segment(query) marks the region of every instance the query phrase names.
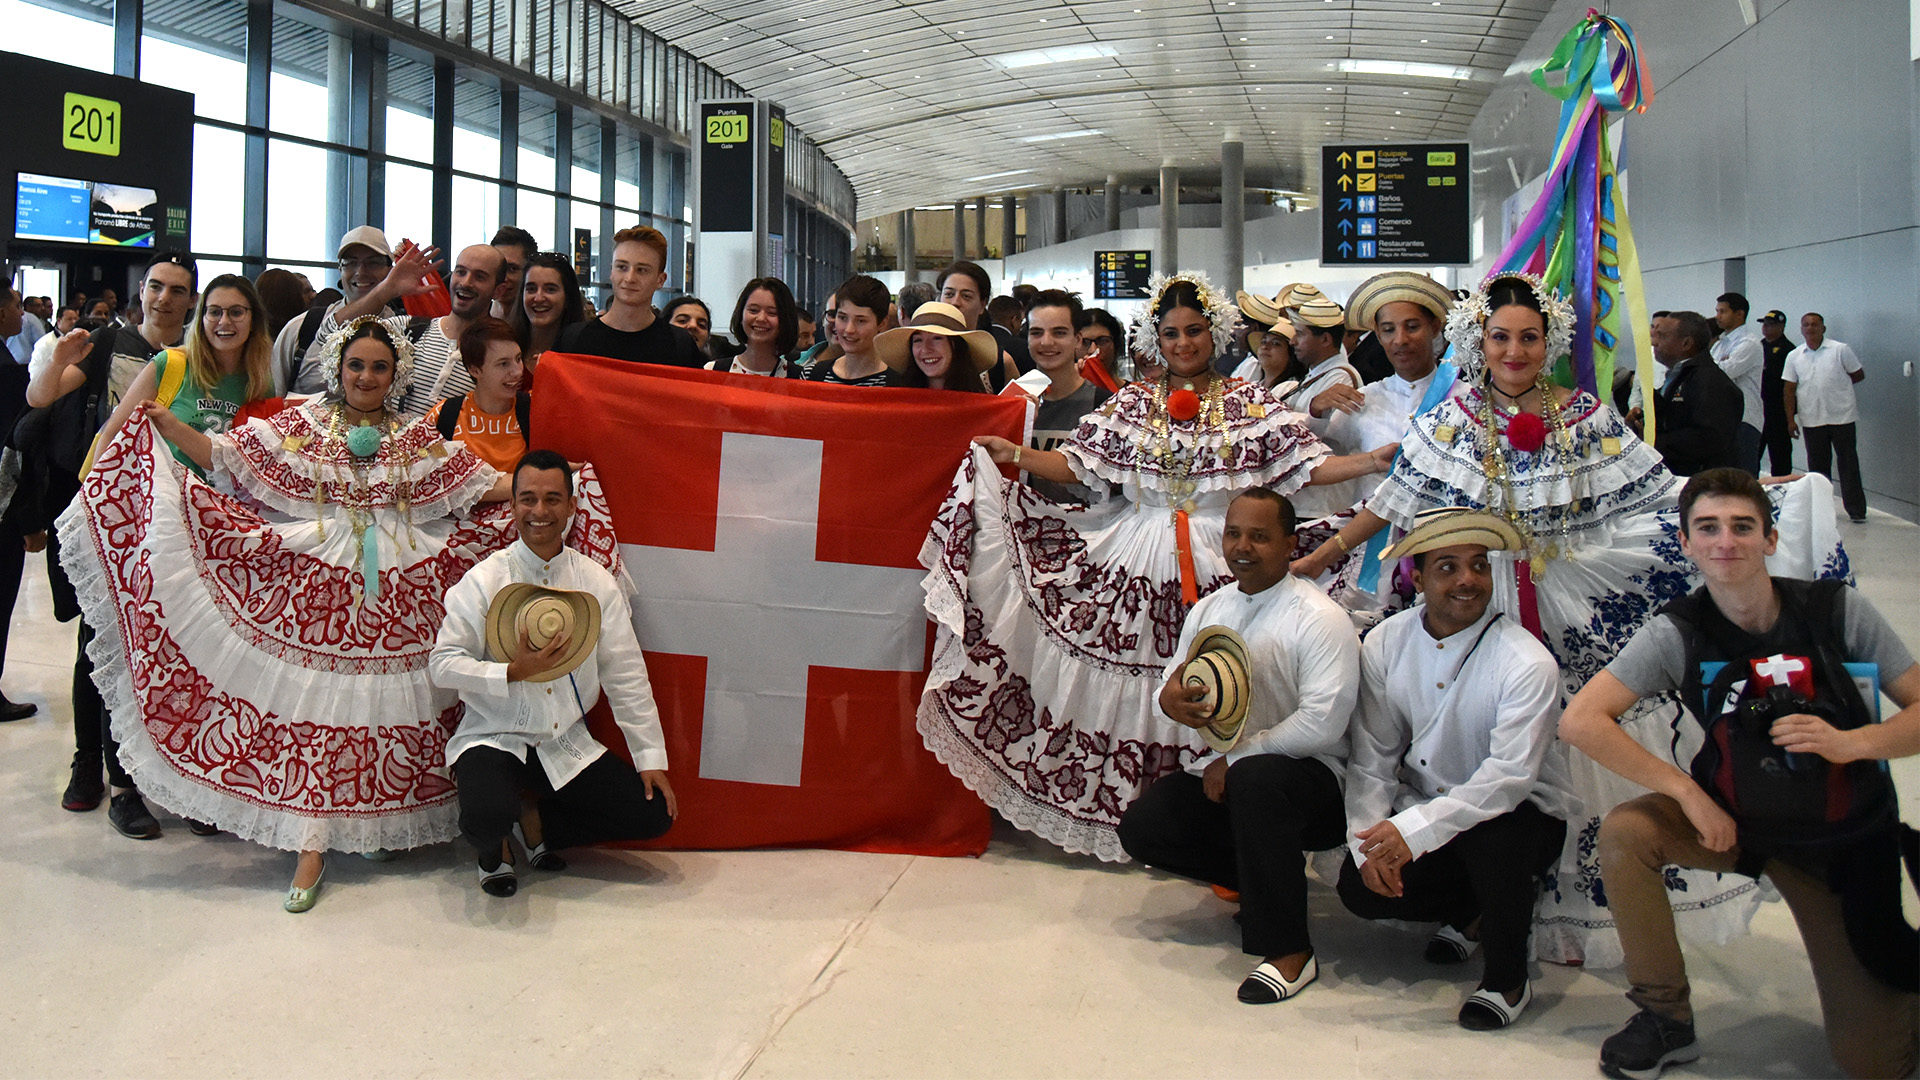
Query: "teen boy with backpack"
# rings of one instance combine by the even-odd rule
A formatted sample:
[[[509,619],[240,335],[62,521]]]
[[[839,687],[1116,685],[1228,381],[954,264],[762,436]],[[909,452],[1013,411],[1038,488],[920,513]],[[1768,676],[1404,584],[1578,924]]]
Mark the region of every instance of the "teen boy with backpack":
[[[1567,705],[1560,727],[1562,737],[1601,764],[1653,792],[1618,805],[1605,819],[1598,835],[1603,883],[1617,922],[1632,1001],[1642,1010],[1602,1045],[1600,1067],[1608,1076],[1643,1079],[1698,1056],[1685,969],[1661,875],[1666,864],[1769,877],[1788,904],[1801,931],[1820,998],[1830,1050],[1851,1076],[1905,1076],[1913,1071],[1920,1042],[1919,961],[1914,933],[1901,916],[1900,850],[1914,839],[1897,818],[1897,801],[1882,761],[1920,753],[1920,666],[1868,601],[1839,584],[1770,578],[1765,561],[1777,542],[1765,493],[1750,473],[1721,467],[1691,477],[1679,497],[1682,549],[1698,566],[1706,586],[1662,610]],[[1705,742],[1687,772],[1639,746],[1615,721],[1641,698],[1678,691],[1686,711],[1675,722],[1703,727]],[[1899,711],[1876,724],[1847,668],[1871,664]]]

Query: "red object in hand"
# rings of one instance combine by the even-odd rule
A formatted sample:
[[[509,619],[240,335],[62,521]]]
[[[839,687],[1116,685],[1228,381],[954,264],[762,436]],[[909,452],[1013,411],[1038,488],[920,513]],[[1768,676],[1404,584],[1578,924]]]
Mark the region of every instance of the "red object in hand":
[[[402,298],[403,305],[409,316],[417,318],[423,317],[436,318],[450,315],[452,311],[450,292],[436,271],[429,269],[424,278],[430,288],[421,294],[407,295]]]
[[[232,427],[237,428],[243,426],[253,418],[267,419],[284,410],[286,405],[284,397],[271,397],[248,402],[240,407],[233,418]]]
[[[1544,445],[1546,438],[1546,426],[1541,417],[1535,414],[1522,412],[1516,414],[1509,419],[1506,433],[1508,442],[1513,449],[1530,453],[1539,451]]]
[[[1170,392],[1166,398],[1166,406],[1168,414],[1172,419],[1183,422],[1193,420],[1198,414],[1201,402],[1198,394],[1190,390],[1182,389]]]
[[[1078,366],[1079,375],[1110,393],[1117,393],[1120,386],[1095,353],[1081,360]]]

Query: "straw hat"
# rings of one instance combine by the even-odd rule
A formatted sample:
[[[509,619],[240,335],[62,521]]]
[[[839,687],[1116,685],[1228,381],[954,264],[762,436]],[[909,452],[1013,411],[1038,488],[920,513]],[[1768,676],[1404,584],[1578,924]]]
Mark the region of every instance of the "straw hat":
[[[1290,306],[1290,313],[1308,326],[1323,329],[1345,327],[1346,317],[1342,306],[1321,294],[1302,299]]]
[[[1321,295],[1319,288],[1309,283],[1298,282],[1285,285],[1271,300],[1253,295],[1241,290],[1236,293],[1237,304],[1247,319],[1271,327],[1291,339],[1292,333],[1291,320],[1285,315],[1285,309]]]
[[[1453,304],[1452,293],[1428,276],[1412,272],[1397,271],[1379,274],[1361,283],[1350,296],[1347,307],[1350,329],[1372,330],[1379,309],[1390,303],[1406,302],[1427,310],[1443,323]]]
[[[1247,647],[1243,639],[1231,628],[1217,625],[1204,628],[1195,635],[1181,672],[1182,685],[1206,690],[1202,705],[1210,711],[1211,722],[1199,729],[1200,736],[1214,750],[1225,753],[1236,745],[1244,727],[1251,689],[1250,667]]]
[[[915,331],[960,339],[968,347],[965,354],[956,351],[955,361],[967,360],[976,375],[986,371],[998,360],[1000,351],[996,340],[991,333],[970,328],[958,308],[942,302],[932,301],[921,304],[910,320],[901,326],[877,335],[874,344],[875,354],[891,369],[902,372],[913,363],[909,342]]]
[[[1381,554],[1381,560],[1393,560],[1441,548],[1465,545],[1483,546],[1490,551],[1519,551],[1525,547],[1525,540],[1515,526],[1504,518],[1488,512],[1467,507],[1446,507],[1425,511],[1417,516],[1415,528]]]
[[[510,662],[518,655],[520,633],[524,630],[533,649],[542,649],[556,637],[564,635],[568,641],[558,665],[529,677],[529,681],[543,682],[558,679],[578,668],[598,645],[601,614],[597,599],[588,592],[555,589],[524,583],[512,583],[499,590],[488,609],[485,633],[489,653],[498,660]]]

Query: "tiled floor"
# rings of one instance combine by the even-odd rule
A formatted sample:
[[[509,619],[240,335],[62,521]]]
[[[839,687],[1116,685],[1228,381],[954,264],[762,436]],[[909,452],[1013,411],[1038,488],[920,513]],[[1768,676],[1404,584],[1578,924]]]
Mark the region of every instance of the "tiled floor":
[[[1452,1017],[1476,974],[1431,968],[1418,959],[1423,935],[1350,919],[1328,888],[1313,887],[1314,932],[1324,974],[1301,999],[1275,1007],[1241,1007],[1232,995],[1246,969],[1228,907],[1200,887],[1136,868],[1094,865],[1003,827],[980,860],[806,852],[576,854],[566,875],[534,875],[512,901],[479,894],[465,852],[444,845],[380,864],[335,857],[318,908],[296,918],[278,908],[293,859],[224,837],[198,839],[167,814],[163,839],[139,844],[112,833],[102,811],[76,816],[57,807],[71,745],[68,694],[74,631],[50,620],[42,571],[29,568],[4,676],[7,694],[42,705],[39,717],[0,729],[0,1044],[0,1076],[330,1077],[413,1076],[1333,1076],[1592,1077],[1597,1044],[1629,1015],[1620,973],[1545,966],[1536,975],[1537,1004],[1514,1030],[1481,1036],[1460,1031]],[[1690,954],[1706,1058],[1678,1076],[1832,1076],[1807,966],[1783,906],[1766,907],[1747,939]],[[1867,527],[1843,525],[1865,593],[1920,647],[1920,529],[1878,513]],[[1920,817],[1920,767],[1900,766],[1909,820]]]

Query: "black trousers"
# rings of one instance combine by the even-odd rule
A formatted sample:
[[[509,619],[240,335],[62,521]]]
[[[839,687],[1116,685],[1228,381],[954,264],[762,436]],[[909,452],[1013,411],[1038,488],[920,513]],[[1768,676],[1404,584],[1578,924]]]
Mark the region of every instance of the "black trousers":
[[[1834,480],[1840,487],[1844,507],[1850,518],[1864,518],[1867,508],[1856,445],[1856,424],[1805,426],[1801,429],[1806,441],[1809,468]],[[1833,456],[1838,456],[1839,477],[1835,478],[1831,468]]]
[[[1762,451],[1764,447],[1764,439],[1761,430],[1743,422],[1737,426],[1735,439],[1740,468],[1760,476]]]
[[[1403,896],[1387,897],[1368,889],[1350,853],[1342,868],[1337,891],[1348,909],[1363,918],[1445,923],[1462,930],[1478,918],[1485,965],[1481,986],[1503,992],[1518,988],[1527,978],[1527,942],[1537,891],[1537,878],[1554,864],[1565,842],[1566,822],[1543,813],[1529,801],[1512,811],[1467,830],[1445,845],[1418,858],[1402,869]]]
[[[1225,802],[1217,804],[1206,797],[1200,777],[1178,772],[1155,781],[1124,813],[1117,830],[1123,848],[1135,861],[1241,893],[1242,951],[1259,957],[1282,956],[1312,949],[1308,929],[1304,851],[1336,848],[1344,841],[1345,816],[1338,780],[1332,771],[1316,760],[1268,754],[1246,757],[1228,767]]]
[[[83,618],[79,623],[78,646],[71,687],[76,752],[75,765],[104,761],[108,780],[116,788],[133,788],[135,784],[120,762],[118,744],[110,731],[110,720],[98,689],[93,680],[94,667],[87,649],[96,635]]]
[[[1792,472],[1793,454],[1793,441],[1790,435],[1783,403],[1774,400],[1766,405],[1766,416],[1763,434],[1771,475],[1778,476],[1788,475]]]
[[[25,554],[22,535],[11,522],[0,517],[0,672],[3,674],[11,620],[18,597],[24,570]]]
[[[460,806],[460,825],[463,835],[481,854],[496,853],[521,814],[522,791],[538,796],[544,843],[553,850],[613,841],[650,839],[665,833],[672,824],[664,795],[658,791],[649,799],[639,773],[615,754],[604,753],[558,790],[552,788],[535,752],[524,762],[511,753],[488,746],[475,746],[463,752],[453,765]]]

